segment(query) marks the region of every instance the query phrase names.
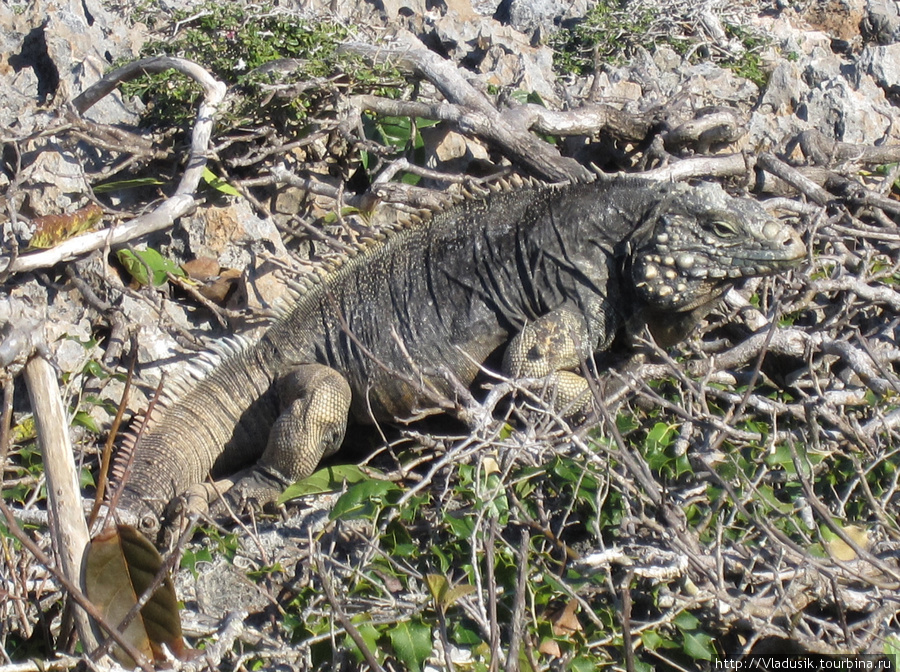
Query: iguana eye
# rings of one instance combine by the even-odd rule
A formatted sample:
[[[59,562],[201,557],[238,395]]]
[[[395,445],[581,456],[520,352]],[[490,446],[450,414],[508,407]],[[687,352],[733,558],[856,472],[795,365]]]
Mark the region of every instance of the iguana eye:
[[[739,235],[736,227],[733,223],[720,220],[712,221],[712,229],[717,236],[724,239],[733,238]]]

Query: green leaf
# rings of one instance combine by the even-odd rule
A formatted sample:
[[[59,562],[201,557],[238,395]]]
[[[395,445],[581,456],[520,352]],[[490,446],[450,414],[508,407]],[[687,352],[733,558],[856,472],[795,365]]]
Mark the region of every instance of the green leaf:
[[[678,648],[678,644],[670,639],[662,636],[654,629],[643,630],[641,634],[641,639],[645,648],[652,651],[660,648],[669,649]]]
[[[477,627],[475,627],[472,622],[455,620],[447,624],[450,626],[453,641],[462,646],[473,647],[484,642],[484,639]]]
[[[296,482],[287,488],[279,498],[278,503],[281,504],[303,496],[324,494],[337,491],[343,488],[345,484],[355,484],[371,478],[373,471],[365,472],[357,465],[337,465],[318,470],[309,476]]]
[[[586,657],[577,657],[572,660],[568,667],[569,672],[595,672],[597,669],[597,661]]]
[[[684,652],[696,660],[711,660],[715,654],[712,637],[702,632],[683,632],[684,642]]]
[[[360,623],[355,623],[357,629],[369,651],[380,658],[380,647],[378,645],[378,640],[381,634],[371,621],[372,620],[368,620]],[[358,662],[364,661],[365,657],[353,638],[346,634],[344,640],[344,644],[353,654]]]
[[[648,434],[647,439],[647,444],[654,444],[658,446],[667,446],[671,441],[671,434],[676,428],[672,425],[660,422],[655,424]]]
[[[458,600],[466,595],[470,594],[476,590],[475,586],[469,584],[451,585],[446,576],[439,574],[428,574],[426,577],[426,582],[433,598],[442,611],[446,611],[450,607]]]
[[[449,587],[449,582],[446,576],[437,574],[428,574],[426,577],[426,582],[430,592],[434,600],[439,603]]]
[[[400,623],[388,632],[396,656],[411,672],[419,672],[422,668],[422,664],[430,654],[432,650],[431,628],[420,621],[416,620]]]
[[[233,196],[241,196],[240,192],[235,188],[224,179],[218,176],[207,166],[203,169],[202,178],[210,187],[226,195]]]
[[[700,623],[699,619],[688,611],[681,611],[673,620],[674,625],[683,631],[694,630],[700,627]]]
[[[465,512],[450,512],[445,516],[445,521],[450,527],[454,535],[459,538],[467,539],[471,537],[474,532],[475,526],[473,516],[469,515]]]
[[[195,565],[201,562],[213,562],[213,556],[209,548],[200,548],[196,550],[186,549],[181,560],[181,567],[187,569],[196,577],[199,575]]]
[[[79,411],[75,413],[72,422],[73,426],[78,426],[86,429],[95,434],[100,434],[101,430],[95,419],[88,413],[84,411]]]
[[[145,177],[147,178],[139,178],[103,183],[93,186],[94,193],[105,193],[127,189],[151,186],[159,186],[166,183],[158,178]]]
[[[136,282],[143,286],[152,285],[157,287],[161,286],[167,282],[169,273],[179,277],[184,277],[185,273],[175,262],[163,256],[155,249],[149,248],[145,250],[136,250],[122,249],[117,252],[117,258]]]
[[[377,508],[383,507],[386,503],[386,495],[400,491],[400,487],[389,481],[374,479],[370,479],[361,482],[349,488],[347,492],[338,499],[333,508],[330,515],[330,520],[362,518],[369,517],[375,514]]]

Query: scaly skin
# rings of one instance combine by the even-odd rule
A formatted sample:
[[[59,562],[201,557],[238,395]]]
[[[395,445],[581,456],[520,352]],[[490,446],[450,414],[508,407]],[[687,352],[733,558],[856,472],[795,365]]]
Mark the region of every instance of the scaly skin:
[[[140,437],[129,439],[113,473],[120,479],[127,473],[121,505],[141,518],[144,531],[154,534],[167,503],[207,478],[245,468],[233,481],[232,501],[270,502],[286,484],[310,474],[322,457],[340,446],[348,416],[359,422],[405,419],[440,410],[437,399],[453,400],[456,388],[449,376],[468,386],[488,356],[503,352],[503,374],[514,377],[546,377],[555,388],[556,402],[562,412],[575,413],[585,405],[587,384],[575,371],[592,353],[606,349],[621,329],[632,333],[648,324],[663,341],[679,340],[735,280],[776,273],[801,261],[806,249],[796,233],[772,218],[754,200],[730,198],[718,185],[684,186],[631,179],[558,187],[511,189],[462,203],[365,246],[301,292],[289,313],[253,344],[230,353],[208,373],[183,385],[154,413]],[[133,452],[133,467],[124,466]]]

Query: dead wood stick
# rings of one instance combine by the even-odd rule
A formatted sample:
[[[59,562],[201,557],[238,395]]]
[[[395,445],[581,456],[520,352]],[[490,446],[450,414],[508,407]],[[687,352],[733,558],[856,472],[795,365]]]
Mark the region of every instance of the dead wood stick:
[[[509,123],[545,134],[565,136],[570,135],[589,135],[605,132],[620,139],[638,142],[646,138],[655,120],[649,115],[637,115],[603,103],[589,103],[570,110],[552,110],[537,104],[530,103],[511,108],[503,113]]]
[[[791,145],[798,144],[806,157],[814,164],[822,166],[829,166],[849,162],[868,164],[880,164],[895,163],[900,161],[900,146],[894,145],[869,146],[843,142],[831,139],[817,129],[812,129],[801,132],[787,148],[787,152],[791,152]]]
[[[455,109],[447,108],[447,112],[455,117],[455,123],[461,132],[485,139],[537,176],[553,182],[572,181],[585,181],[591,179],[591,173],[574,159],[562,156],[554,146],[538,138],[526,127],[498,111],[486,96],[468,81],[456,65],[427,49],[413,34],[405,33],[400,36],[401,45],[393,49],[384,49],[356,43],[343,45],[343,50],[361,56],[374,62],[386,62],[430,81]]]
[[[215,114],[225,95],[226,87],[200,66],[185,59],[166,57],[139,60],[112,71],[71,102],[77,112],[84,112],[122,83],[147,73],[174,69],[190,77],[203,88],[204,98],[199,107],[185,170],[174,194],[150,212],[135,219],[120,227],[87,233],[72,238],[50,249],[12,259],[0,257],[0,270],[10,273],[20,273],[48,267],[109,245],[117,245],[168,227],[178,218],[190,212],[196,205],[194,195],[207,162],[207,150],[212,132]]]
[[[640,178],[662,181],[681,181],[696,177],[740,177],[745,176],[750,172],[752,164],[743,154],[731,154],[722,156],[702,156],[681,160],[660,168],[655,168],[640,174]]]
[[[42,455],[47,484],[51,514],[50,521],[62,571],[71,583],[77,585],[79,581],[83,555],[89,540],[88,529],[83,515],[78,473],[68,432],[68,423],[61,397],[55,370],[42,356],[34,356],[23,370],[36,426],[38,443]],[[81,609],[74,609],[74,616],[77,629],[85,650],[93,650],[97,645],[87,613]]]
[[[786,182],[819,205],[824,206],[834,200],[833,196],[814,181],[768,152],[764,152],[758,157],[757,162],[759,167]]]

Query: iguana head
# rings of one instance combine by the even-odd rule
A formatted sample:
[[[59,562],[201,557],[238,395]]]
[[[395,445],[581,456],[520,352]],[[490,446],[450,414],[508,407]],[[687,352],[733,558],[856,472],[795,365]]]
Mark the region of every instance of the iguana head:
[[[697,187],[682,185],[660,186],[664,193],[630,241],[630,271],[638,297],[656,312],[686,312],[709,303],[722,294],[729,285],[742,278],[770,275],[794,266],[805,257],[806,247],[795,231],[767,213],[760,205],[751,199],[730,197],[716,184],[703,184]]]

